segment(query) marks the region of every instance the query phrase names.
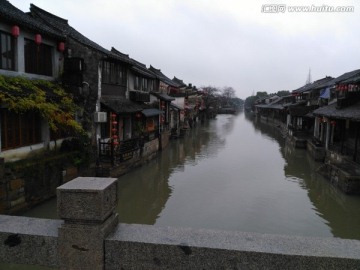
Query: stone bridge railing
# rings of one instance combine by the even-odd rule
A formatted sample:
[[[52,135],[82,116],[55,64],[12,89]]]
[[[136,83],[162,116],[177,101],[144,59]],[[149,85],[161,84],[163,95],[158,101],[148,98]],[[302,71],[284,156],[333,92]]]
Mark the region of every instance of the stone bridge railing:
[[[58,188],[58,212],[62,220],[52,220],[10,216],[0,216],[0,239],[2,245],[0,251],[0,262],[39,265],[63,269],[205,269],[360,269],[360,241],[331,238],[318,238],[224,231],[204,230],[136,225],[118,224],[117,215],[114,211],[117,203],[117,181],[112,178],[78,178]]]

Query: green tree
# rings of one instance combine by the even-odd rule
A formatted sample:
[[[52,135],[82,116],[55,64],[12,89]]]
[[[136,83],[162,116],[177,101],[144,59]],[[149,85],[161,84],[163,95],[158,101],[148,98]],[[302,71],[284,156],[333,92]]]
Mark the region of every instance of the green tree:
[[[75,119],[75,114],[78,108],[73,101],[73,97],[69,94],[58,84],[44,80],[32,80],[22,77],[9,77],[0,75],[0,100],[7,105],[8,109],[17,113],[25,113],[28,111],[36,111],[40,113],[42,117],[48,121],[50,129],[55,132],[59,130],[66,131],[70,131],[74,133],[85,133],[82,127]]]
[[[260,99],[264,98],[268,96],[267,92],[265,90],[264,92],[258,91],[254,97],[254,95],[252,96],[247,97],[245,100],[244,106],[246,110],[249,110],[253,108],[255,101],[256,101]]]
[[[281,97],[282,96],[286,96],[290,95],[290,92],[287,90],[281,90],[277,92],[277,95]]]

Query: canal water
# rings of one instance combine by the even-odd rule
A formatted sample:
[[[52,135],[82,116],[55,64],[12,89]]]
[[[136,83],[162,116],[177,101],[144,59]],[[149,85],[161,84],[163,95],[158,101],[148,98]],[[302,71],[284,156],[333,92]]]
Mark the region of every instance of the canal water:
[[[142,167],[119,178],[119,203],[117,208],[120,218],[120,222],[127,223],[149,224],[157,226],[172,226],[229,230],[292,235],[324,237],[335,237],[360,240],[360,196],[346,196],[314,171],[322,164],[313,161],[304,150],[295,149],[286,144],[277,128],[256,121],[251,117],[242,113],[238,115],[218,115],[216,119],[204,124],[199,123],[183,138],[171,141],[169,145],[158,157]],[[57,218],[55,198],[23,214],[25,216],[45,218]],[[0,264],[0,269],[25,270],[50,270],[45,267]]]
[[[292,235],[326,237],[336,237],[360,240],[360,197],[346,195],[332,186],[329,182],[314,171],[322,164],[313,161],[305,150],[294,149],[286,143],[277,128],[256,121],[250,116],[241,113],[237,115],[221,115],[205,124],[198,123],[184,138],[170,141],[169,145],[158,157],[142,167],[119,178],[119,203],[117,209],[121,222],[147,224],[158,226],[172,226],[229,230]],[[48,218],[56,218],[56,199],[47,202],[25,213],[25,216]]]

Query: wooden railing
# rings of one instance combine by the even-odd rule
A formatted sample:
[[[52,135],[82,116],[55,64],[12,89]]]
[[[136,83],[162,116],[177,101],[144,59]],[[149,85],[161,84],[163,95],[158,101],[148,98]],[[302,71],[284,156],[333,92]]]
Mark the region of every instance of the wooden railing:
[[[98,142],[99,150],[99,157],[100,161],[105,162],[110,162],[113,164],[116,162],[121,162],[132,158],[135,150],[136,151],[141,148],[142,143],[140,138],[135,138],[137,139],[132,139],[128,140],[120,141],[119,145],[115,145],[110,141],[105,142],[101,139],[99,139],[99,144]]]

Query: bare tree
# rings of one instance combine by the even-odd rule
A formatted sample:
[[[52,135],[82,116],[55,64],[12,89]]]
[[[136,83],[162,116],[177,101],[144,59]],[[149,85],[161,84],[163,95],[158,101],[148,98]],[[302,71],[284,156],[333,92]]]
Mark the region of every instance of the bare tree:
[[[221,92],[219,88],[212,86],[202,86],[201,88],[205,95],[206,94],[208,96],[215,96],[219,95],[220,91]]]
[[[225,97],[229,99],[231,98],[235,98],[235,90],[231,87],[224,87],[222,91],[222,95]]]
[[[206,117],[209,118],[213,118],[216,114],[217,110],[219,106],[220,89],[216,87],[210,86],[203,86],[201,87],[203,94],[203,99],[205,107]]]

